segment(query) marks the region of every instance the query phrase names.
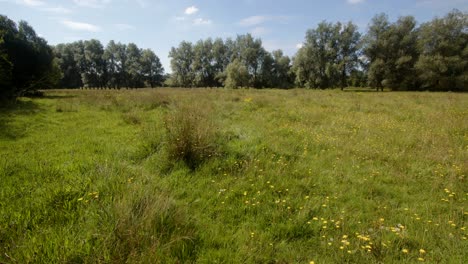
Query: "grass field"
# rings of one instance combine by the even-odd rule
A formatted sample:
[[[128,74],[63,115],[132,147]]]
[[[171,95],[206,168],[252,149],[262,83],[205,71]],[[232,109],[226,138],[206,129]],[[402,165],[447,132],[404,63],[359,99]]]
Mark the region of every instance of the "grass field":
[[[15,104],[0,109],[0,263],[311,263],[468,263],[467,223],[468,217],[468,94],[443,93],[353,92],[306,90],[144,89],[129,91],[47,91],[45,97],[32,99],[22,98]]]

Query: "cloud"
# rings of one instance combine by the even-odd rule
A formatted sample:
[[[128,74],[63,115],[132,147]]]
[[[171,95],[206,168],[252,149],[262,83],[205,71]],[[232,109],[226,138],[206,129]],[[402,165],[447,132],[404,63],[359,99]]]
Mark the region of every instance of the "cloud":
[[[366,0],[347,0],[347,3],[355,5],[353,4],[359,4],[364,2]]]
[[[60,22],[67,27],[73,30],[82,31],[94,32],[98,32],[102,29],[98,26],[92,24],[79,22],[67,20],[64,20]]]
[[[183,16],[178,16],[174,18],[176,21],[185,21],[187,18]]]
[[[148,6],[150,4],[145,0],[136,0],[136,1],[140,6],[140,7],[144,8]]]
[[[84,7],[97,8],[102,8],[106,5],[110,3],[113,0],[73,0],[73,1],[76,5]]]
[[[254,28],[249,32],[253,35],[258,36],[262,36],[267,34],[271,32],[270,31],[268,28],[262,27],[256,27]]]
[[[195,6],[191,6],[185,9],[185,14],[187,15],[191,15],[196,13],[200,10]]]
[[[212,24],[212,21],[208,19],[198,18],[196,19],[194,19],[193,22],[194,25],[208,25]]]
[[[41,10],[53,13],[62,14],[68,14],[72,12],[70,9],[59,6],[60,7],[52,7],[42,8]]]
[[[242,19],[238,24],[241,26],[247,27],[256,26],[264,23],[267,22],[273,21],[274,22],[285,22],[291,17],[285,16],[272,16],[258,15],[254,15],[256,16],[252,16]]]
[[[31,7],[37,7],[45,5],[45,2],[38,0],[18,0],[20,1],[16,1],[20,4]]]
[[[296,48],[299,49],[300,49],[305,45],[302,43],[298,43],[297,45],[296,43]]]
[[[265,16],[261,16],[257,15],[258,16],[252,16],[241,20],[239,23],[242,26],[252,26],[257,25],[263,23],[269,19]]]
[[[121,23],[113,25],[119,30],[122,31],[124,31],[132,30],[137,29],[133,26],[128,24]]]

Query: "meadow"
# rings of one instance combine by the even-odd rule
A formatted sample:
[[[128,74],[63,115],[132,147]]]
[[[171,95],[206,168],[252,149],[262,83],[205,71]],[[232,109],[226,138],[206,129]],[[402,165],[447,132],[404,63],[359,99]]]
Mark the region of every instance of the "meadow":
[[[159,89],[131,90],[49,90],[40,98],[20,98],[17,102],[0,107],[0,263],[420,263],[468,263],[467,223],[468,123],[468,94],[450,93],[341,91],[331,90]]]

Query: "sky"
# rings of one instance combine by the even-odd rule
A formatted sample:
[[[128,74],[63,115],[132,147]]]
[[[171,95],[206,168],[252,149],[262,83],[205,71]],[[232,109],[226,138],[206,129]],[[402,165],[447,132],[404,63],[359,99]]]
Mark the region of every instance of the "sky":
[[[360,31],[365,33],[368,24],[374,15],[382,12],[387,13],[391,21],[396,21],[400,16],[413,15],[419,23],[427,22],[437,16],[442,17],[454,8],[468,13],[468,0],[289,0],[61,0],[0,0],[0,13],[15,21],[25,20],[35,29],[36,33],[47,40],[52,45],[80,40],[99,39],[105,47],[110,40],[125,43],[133,42],[141,48],[148,48],[153,50],[161,60],[166,72],[170,72],[170,59],[168,55],[171,48],[178,46],[181,41],[195,42],[209,37],[234,38],[238,35],[250,33],[254,36],[262,39],[264,47],[269,51],[281,49],[289,56],[293,56],[303,41],[307,30],[315,27],[322,21],[335,22],[339,21],[344,22],[351,21],[358,25]]]

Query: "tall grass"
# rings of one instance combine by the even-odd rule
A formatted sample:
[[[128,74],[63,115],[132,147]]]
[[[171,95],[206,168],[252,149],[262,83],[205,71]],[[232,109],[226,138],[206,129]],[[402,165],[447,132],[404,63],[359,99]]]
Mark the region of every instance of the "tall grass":
[[[222,143],[219,137],[219,129],[216,125],[213,118],[211,109],[195,104],[190,105],[183,105],[179,106],[167,115],[165,119],[166,138],[165,141],[168,155],[171,160],[180,161],[184,162],[192,170],[199,166],[205,161],[221,154],[220,146]]]
[[[20,99],[16,105],[1,109],[0,119],[0,263],[310,263],[467,263],[467,223],[468,124],[467,95],[447,93],[383,93],[297,90],[143,89],[130,91],[47,91],[44,98]]]

